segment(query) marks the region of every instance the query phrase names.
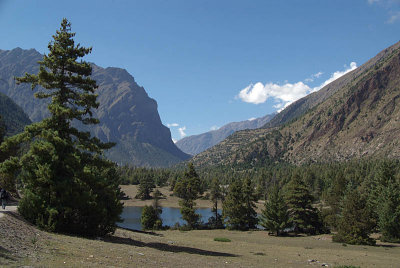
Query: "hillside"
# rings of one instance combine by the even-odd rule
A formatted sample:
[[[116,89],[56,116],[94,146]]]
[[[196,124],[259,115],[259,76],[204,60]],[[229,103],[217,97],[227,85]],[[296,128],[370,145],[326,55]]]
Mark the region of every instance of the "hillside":
[[[198,154],[213,146],[217,144],[235,132],[240,130],[249,129],[254,129],[259,128],[263,126],[269,122],[274,116],[274,114],[270,115],[267,115],[263,117],[250,120],[229,123],[216,130],[207,132],[202,134],[189,136],[182,139],[176,142],[177,147],[187,154],[194,155]]]
[[[400,73],[400,43],[396,43],[357,69],[347,74],[333,83],[310,95],[294,103],[279,114],[269,124],[273,127],[261,129],[241,131],[236,133],[216,146],[192,158],[196,166],[203,166],[233,164],[253,165],[271,161],[286,161],[294,163],[339,161],[370,156],[376,157],[385,156],[391,158],[400,158],[400,146],[398,137],[400,137]]]
[[[11,99],[4,94],[0,93],[0,120],[2,124],[4,123],[6,130],[6,135],[9,136],[16,134],[23,131],[24,126],[30,124],[31,122],[29,118],[19,106]],[[0,89],[1,87],[1,81],[0,83]]]
[[[103,68],[93,64],[93,71],[92,76],[99,86],[97,92],[100,105],[94,114],[100,120],[100,124],[89,129],[95,136],[106,142],[116,142],[117,146],[108,151],[106,155],[112,160],[118,163],[140,166],[166,166],[174,164],[188,158],[186,154],[179,150],[172,141],[169,129],[163,125],[157,110],[157,104],[155,100],[149,97],[143,87],[140,87],[126,70],[112,67]],[[29,85],[15,85],[14,76],[22,76],[25,72],[32,73],[38,73],[38,62],[43,56],[34,49],[26,50],[17,48],[9,51],[0,50],[0,77],[4,82],[0,88],[1,92],[13,99],[29,116],[34,123],[48,116],[47,103],[33,97],[34,92]]]

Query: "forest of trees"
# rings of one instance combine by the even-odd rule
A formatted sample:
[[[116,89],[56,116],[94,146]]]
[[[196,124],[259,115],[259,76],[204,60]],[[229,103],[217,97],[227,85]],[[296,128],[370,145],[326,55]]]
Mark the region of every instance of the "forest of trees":
[[[198,228],[222,228],[216,224],[215,219],[220,219],[224,226],[230,229],[246,230],[256,228],[257,223],[276,235],[303,233],[311,235],[333,231],[337,234],[333,237],[335,241],[353,244],[374,244],[375,241],[368,237],[373,232],[380,232],[382,241],[400,242],[400,166],[398,160],[387,160],[366,159],[324,164],[316,163],[299,166],[290,165],[285,163],[250,169],[239,168],[228,171],[224,168],[209,170],[194,170],[190,165],[191,173],[196,173],[196,193],[210,192],[210,202],[216,207],[216,199],[223,201],[222,216],[217,214],[206,224]],[[164,170],[160,169],[130,168],[120,168],[138,179],[145,174],[155,182],[159,181],[162,175],[163,185],[169,185],[172,189],[185,188],[180,181],[187,176],[188,170],[176,169]],[[265,206],[258,218],[253,206],[257,200],[265,200]],[[194,206],[189,206],[194,221],[190,223],[192,228],[197,228],[194,223],[197,219],[193,213]],[[189,203],[194,203],[192,196]],[[136,181],[131,177],[129,181]],[[185,198],[183,194],[179,195]]]

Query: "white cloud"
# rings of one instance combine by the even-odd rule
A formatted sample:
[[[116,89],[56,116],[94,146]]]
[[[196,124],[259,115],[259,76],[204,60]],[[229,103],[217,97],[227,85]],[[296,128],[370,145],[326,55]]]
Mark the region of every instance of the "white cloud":
[[[187,135],[184,131],[186,130],[186,126],[185,126],[178,128],[178,130],[182,139],[184,137]]]
[[[215,126],[213,126],[209,129],[212,131],[220,129],[219,128],[219,127],[214,125]]]
[[[311,75],[311,77],[305,79],[304,81],[307,82],[313,82],[315,79],[320,77],[323,73],[324,72],[318,72],[318,73]]]
[[[357,66],[356,62],[351,62],[349,67],[345,66],[346,69],[343,71],[337,71],[332,74],[330,78],[321,84],[320,86],[313,88],[312,92],[315,92],[319,90],[327,85],[332,82],[344,75],[356,69],[357,67]]]
[[[398,20],[400,20],[400,11],[395,12],[392,16],[391,14],[391,16],[387,21],[387,23],[392,24]]]
[[[171,123],[173,124],[168,124],[166,125],[170,128],[171,127],[177,127],[180,125],[177,123]]]
[[[254,85],[252,84],[240,91],[238,97],[245,102],[256,104],[264,103],[268,98],[272,98],[279,102],[283,102],[285,103],[292,102],[304,96],[312,89],[308,86],[302,82],[298,82],[293,84],[289,83],[282,85],[277,84],[273,83],[268,83],[264,85],[259,82]]]
[[[258,104],[266,102],[267,99],[271,98],[277,103],[272,107],[277,108],[279,112],[288,106],[295,101],[311,93],[319,90],[325,86],[349,72],[357,68],[357,64],[355,62],[351,62],[349,67],[345,66],[347,68],[343,71],[337,71],[333,73],[329,79],[323,82],[320,86],[312,88],[302,82],[292,83],[286,83],[282,85],[273,83],[267,83],[264,85],[260,82],[255,84],[251,84],[247,87],[241,90],[236,97],[241,99],[243,101],[249,103]],[[319,78],[323,73],[319,72],[312,75],[311,78]]]
[[[371,4],[376,3],[374,2],[379,2],[379,0],[368,0],[368,3]]]
[[[252,121],[256,119],[255,117],[251,117],[253,118],[249,118],[248,121]]]

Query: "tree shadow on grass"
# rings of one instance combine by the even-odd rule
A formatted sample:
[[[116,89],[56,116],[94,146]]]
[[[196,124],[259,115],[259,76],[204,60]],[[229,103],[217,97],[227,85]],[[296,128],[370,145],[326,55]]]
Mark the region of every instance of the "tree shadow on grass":
[[[177,253],[183,252],[184,253],[194,254],[201,255],[209,256],[228,257],[239,257],[239,255],[221,252],[218,252],[189,247],[174,245],[157,242],[151,242],[147,243],[140,241],[134,240],[130,238],[125,238],[113,236],[109,236],[104,239],[105,242],[130,245],[140,247],[146,247],[156,249],[161,251],[165,251]]]

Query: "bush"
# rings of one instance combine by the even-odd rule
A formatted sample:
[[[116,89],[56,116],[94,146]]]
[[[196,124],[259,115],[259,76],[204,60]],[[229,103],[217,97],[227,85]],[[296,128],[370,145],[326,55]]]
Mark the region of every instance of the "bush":
[[[231,240],[227,238],[220,238],[216,237],[215,239],[214,237],[214,241],[221,242],[231,242]]]

